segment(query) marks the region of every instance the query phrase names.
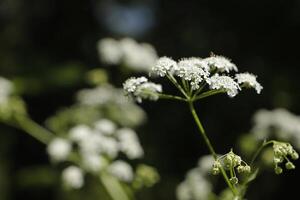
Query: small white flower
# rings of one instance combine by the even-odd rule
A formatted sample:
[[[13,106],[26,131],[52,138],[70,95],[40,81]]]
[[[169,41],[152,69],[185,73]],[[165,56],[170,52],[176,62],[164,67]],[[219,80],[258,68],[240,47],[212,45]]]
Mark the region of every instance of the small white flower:
[[[116,161],[115,161],[108,167],[108,171],[114,176],[123,181],[128,182],[132,181],[133,179],[133,170],[131,166],[127,163],[123,161],[119,160]]]
[[[236,79],[239,84],[243,84],[245,87],[254,88],[255,88],[256,91],[259,95],[261,92],[261,91],[263,88],[260,83],[258,83],[256,79],[257,77],[255,75],[248,73],[239,73],[241,74],[236,74]]]
[[[237,95],[238,94],[238,90],[240,90],[239,84],[235,82],[231,77],[223,75],[221,76],[217,74],[211,77],[212,78],[207,79],[207,83],[209,84],[211,89],[217,89],[215,90],[223,89],[227,92],[228,96],[233,97]]]
[[[88,154],[84,155],[82,159],[83,159],[83,165],[86,170],[92,172],[92,173],[96,173],[103,169],[103,168],[106,164],[106,163],[105,159],[101,156],[97,154]]]
[[[13,88],[13,87],[12,83],[8,80],[2,77],[0,77],[0,105],[5,104],[6,104],[8,100],[10,95],[11,95]]]
[[[61,138],[54,138],[49,144],[47,148],[47,151],[49,155],[53,161],[62,161],[66,160],[69,155],[71,151],[72,147],[69,141],[65,139]]]
[[[98,52],[101,59],[104,63],[111,64],[116,64],[120,63],[121,60],[123,55],[119,42],[111,38],[107,38],[100,40],[97,45],[98,47]]]
[[[75,189],[81,189],[84,184],[84,177],[83,173],[81,169],[75,166],[69,166],[69,167],[63,170],[62,175],[62,179],[65,185],[68,187]]]
[[[101,146],[101,142],[103,137],[102,135],[93,133],[89,137],[85,138],[84,139],[80,141],[79,146],[80,154],[81,152],[82,156],[89,154],[97,154],[102,152]]]
[[[72,128],[69,133],[69,137],[72,141],[77,142],[79,142],[85,139],[86,138],[88,138],[92,133],[93,132],[91,128],[86,125],[80,124],[82,125],[78,125]]]
[[[193,91],[199,89],[200,85],[200,83],[204,80],[209,76],[208,67],[207,63],[202,60],[198,58],[192,58],[194,57],[190,58],[187,58],[183,59],[178,63],[178,67],[176,71],[176,75],[184,79],[185,80],[190,82]]]
[[[120,150],[124,152],[130,160],[131,159],[141,158],[144,154],[143,150],[140,144],[136,134],[134,131],[134,130],[127,128],[121,128],[123,129],[119,129],[116,134],[120,142]]]
[[[204,59],[205,63],[206,61],[207,63],[211,69],[212,70],[217,69],[218,72],[227,72],[227,73],[231,71],[238,71],[238,69],[236,65],[229,60],[229,59],[222,56],[220,56],[214,55]]]
[[[97,130],[106,135],[111,135],[115,132],[116,128],[116,126],[111,120],[105,119],[101,119],[94,123],[94,125],[96,129]]]
[[[173,59],[166,57],[162,57],[158,59],[155,66],[153,67],[152,68],[152,73],[156,74],[162,77],[163,77],[168,73],[173,73],[173,71],[177,69],[177,63]]]
[[[118,154],[120,148],[118,143],[115,138],[103,136],[100,141],[99,146],[101,150],[101,152],[105,153],[107,155],[111,158],[115,158]]]
[[[141,99],[157,100],[159,97],[158,93],[162,92],[162,88],[161,85],[150,82],[148,82],[148,79],[144,77],[137,78],[133,77],[125,81],[125,82],[123,85],[125,91],[127,96],[128,95],[133,97],[139,102],[141,102],[143,100]]]

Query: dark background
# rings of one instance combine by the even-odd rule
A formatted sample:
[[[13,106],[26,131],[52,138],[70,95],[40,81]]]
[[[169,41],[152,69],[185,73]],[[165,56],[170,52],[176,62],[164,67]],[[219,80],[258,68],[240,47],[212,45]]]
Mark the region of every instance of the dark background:
[[[196,108],[219,154],[228,151],[230,147],[237,148],[236,143],[238,135],[251,129],[251,116],[258,108],[269,108],[284,107],[298,115],[300,111],[299,92],[300,1],[294,0],[209,1],[158,0],[138,1],[89,0],[81,1],[55,0],[0,0],[0,75],[14,80],[28,105],[30,113],[35,120],[41,123],[58,109],[71,104],[74,98],[74,92],[85,86],[81,75],[88,70],[101,67],[96,48],[96,42],[100,39],[106,37],[120,38],[125,37],[132,37],[141,42],[148,42],[154,45],[160,56],[167,55],[176,59],[189,56],[206,57],[212,52],[229,57],[236,63],[241,72],[247,71],[257,74],[259,82],[264,86],[263,94],[257,95],[252,91],[246,91],[231,99],[224,95],[203,100]],[[163,180],[149,192],[152,199],[174,199],[175,186],[183,180],[185,172],[195,166],[199,157],[208,153],[185,105],[161,101],[157,103],[147,102],[143,106],[149,115],[148,123],[140,128],[140,139],[146,151],[146,162],[157,167]],[[1,125],[0,143],[1,189],[0,199],[53,199],[52,189],[22,187],[18,182],[18,172],[26,167],[38,164],[49,164],[43,145],[19,131]],[[250,188],[250,197],[259,194],[259,199],[281,199],[291,194],[297,195],[297,180],[300,176],[298,169],[283,176],[267,175],[267,182],[260,177],[256,185]],[[113,81],[116,85],[121,86],[121,82]]]

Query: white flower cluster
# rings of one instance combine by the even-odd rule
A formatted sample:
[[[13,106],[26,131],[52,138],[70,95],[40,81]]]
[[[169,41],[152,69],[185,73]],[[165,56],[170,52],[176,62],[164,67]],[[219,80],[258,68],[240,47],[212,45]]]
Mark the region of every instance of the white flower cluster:
[[[210,156],[205,156],[199,159],[198,166],[188,172],[184,181],[178,185],[176,192],[177,199],[180,200],[205,200],[209,199],[209,196],[212,192],[212,186],[209,181],[208,178],[209,171],[210,171],[214,161],[213,157],[209,155]]]
[[[153,100],[153,101],[158,100],[159,96],[159,92],[160,94],[162,91],[162,86],[158,84],[153,83],[148,81],[148,79],[144,77],[141,77],[137,78],[133,77],[126,80],[126,81],[123,85],[125,91],[127,96],[131,96],[135,98],[138,102],[142,102],[142,99],[146,99]]]
[[[271,110],[267,110],[263,109],[259,110],[255,113],[253,118],[254,126],[251,131],[257,139],[262,140],[274,136],[278,139],[289,141],[299,149],[300,149],[300,116],[297,116],[287,110],[282,108]]]
[[[228,72],[232,71],[238,71],[238,70],[237,66],[233,63],[227,58],[226,58],[222,56],[212,55],[209,57],[204,59],[204,60],[209,66],[212,71],[217,70],[215,71],[224,72],[230,73]]]
[[[144,71],[149,72],[151,68],[155,63],[157,59],[157,54],[153,46],[149,44],[145,43],[138,44],[135,40],[129,38],[125,38],[120,40],[119,41],[111,38],[106,38],[98,41],[98,52],[101,59],[104,63],[116,65],[118,64],[122,64],[131,69],[137,71]]]
[[[9,98],[12,93],[13,89],[13,87],[12,83],[8,80],[2,77],[0,77],[0,105],[2,105],[6,104]]]
[[[48,146],[47,150],[49,155],[53,161],[58,162],[66,161],[73,151],[75,152],[79,152],[80,162],[83,170],[90,173],[98,174],[100,171],[105,170],[123,181],[131,181],[133,178],[133,169],[125,162],[120,160],[110,163],[112,161],[116,159],[119,153],[122,153],[130,159],[135,159],[143,157],[144,153],[137,136],[134,130],[127,128],[122,128],[118,129],[116,125],[111,121],[107,119],[102,119],[96,122],[95,122],[93,127],[85,125],[77,125],[70,130],[67,139],[59,138],[55,138]],[[65,177],[79,177],[78,170],[70,170],[73,171],[62,175],[64,179],[73,179]],[[65,182],[72,187],[71,181],[67,182]],[[74,183],[74,188],[77,188],[78,184]]]
[[[247,73],[236,74],[236,79],[239,84],[243,84],[246,86],[244,87],[255,88],[256,91],[259,95],[261,92],[261,91],[263,88],[260,83],[258,83],[256,79],[257,77],[255,75],[245,72]]]
[[[200,83],[203,81],[208,79],[209,75],[208,67],[207,63],[202,60],[198,58],[186,58],[179,61],[177,69],[175,71],[176,75],[185,80],[190,82],[190,83],[192,90],[196,90],[200,88]]]
[[[223,75],[221,76],[217,74],[208,79],[207,81],[210,86],[211,89],[218,90],[222,89],[226,91],[228,95],[228,96],[233,97],[237,95],[239,90],[241,90],[240,86],[234,81],[231,77]]]
[[[234,97],[242,87],[255,88],[258,94],[262,91],[262,87],[256,80],[256,76],[249,73],[236,74],[234,79],[230,76],[230,72],[237,72],[238,70],[235,64],[225,57],[213,55],[203,59],[194,57],[181,59],[178,63],[170,58],[166,57],[162,57],[158,59],[155,66],[152,67],[152,74],[154,74],[162,77],[168,75],[178,77],[188,82],[190,87],[193,92],[197,90],[206,84],[208,84],[211,90],[224,90],[230,97]]]

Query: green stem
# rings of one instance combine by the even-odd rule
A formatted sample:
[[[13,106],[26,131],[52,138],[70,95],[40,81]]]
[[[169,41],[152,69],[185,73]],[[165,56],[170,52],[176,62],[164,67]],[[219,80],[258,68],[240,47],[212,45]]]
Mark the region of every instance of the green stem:
[[[124,190],[124,189],[118,180],[115,179],[115,177],[113,177],[105,173],[101,173],[99,177],[103,185],[110,196],[112,200],[130,200],[130,199]]]
[[[274,142],[275,141],[271,140],[267,142],[265,141],[263,141],[262,145],[258,148],[251,160],[250,164],[251,168],[254,163],[256,159],[264,147]]]
[[[172,99],[182,101],[188,101],[186,99],[179,96],[172,95],[166,94],[159,94],[159,98],[164,99]]]
[[[39,141],[47,145],[54,137],[54,134],[53,134],[49,131],[32,120],[29,117],[23,116],[16,118],[16,127],[21,129]]]
[[[167,73],[167,77],[174,85],[186,98],[190,98],[189,97],[181,86],[172,75],[168,74]]]
[[[203,138],[210,152],[214,158],[216,161],[217,159],[217,155],[209,139],[206,134],[204,129],[198,116],[196,112],[192,101],[191,100],[187,103],[189,103],[189,107],[194,119]],[[220,168],[224,179],[228,186],[231,190],[234,195],[237,196],[238,193],[231,183],[223,167]]]
[[[224,93],[224,90],[211,90],[213,91],[209,91],[202,93],[198,96],[194,98],[195,101],[198,100],[208,97],[214,95],[221,93]]]

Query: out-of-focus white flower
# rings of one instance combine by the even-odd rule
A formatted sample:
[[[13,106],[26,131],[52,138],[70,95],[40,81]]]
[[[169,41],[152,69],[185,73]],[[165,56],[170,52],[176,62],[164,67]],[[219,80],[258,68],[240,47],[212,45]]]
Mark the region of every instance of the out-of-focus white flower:
[[[106,164],[106,162],[104,158],[100,155],[96,154],[87,154],[82,158],[83,160],[83,165],[86,170],[92,172],[92,173],[96,173],[103,169],[103,168]]]
[[[182,59],[178,64],[178,67],[176,71],[176,74],[180,77],[187,81],[189,81],[191,86],[192,90],[196,90],[200,88],[199,84],[209,76],[208,67],[207,63],[202,60],[198,58],[184,58],[186,59]]]
[[[92,134],[92,130],[89,126],[81,124],[82,125],[78,125],[72,128],[69,133],[69,137],[72,141],[77,142],[79,142],[87,138]]]
[[[69,166],[69,167],[63,170],[62,175],[62,179],[65,185],[68,187],[75,189],[79,189],[83,187],[84,183],[84,177],[83,173],[81,169],[75,166]]]
[[[231,77],[223,75],[219,76],[221,75],[216,74],[207,80],[207,82],[210,86],[211,89],[217,89],[215,90],[223,89],[227,92],[228,96],[233,97],[237,95],[240,88],[238,84],[238,83],[235,82]]]
[[[203,156],[199,159],[198,164],[198,168],[201,172],[203,174],[209,174],[210,170],[211,171],[213,164],[215,160],[213,156],[211,155],[207,155]]]
[[[183,182],[179,184],[176,189],[176,195],[178,200],[193,200],[192,195],[190,191],[192,189],[190,189],[188,184],[185,182]]]
[[[6,104],[13,90],[13,86],[11,82],[8,80],[2,77],[0,77],[0,105]]]
[[[79,103],[81,104],[90,106],[103,105],[110,103],[121,103],[126,101],[126,98],[124,98],[123,93],[121,89],[117,89],[110,85],[106,85],[102,86],[99,86],[95,88],[91,89],[85,89],[78,92],[77,97]]]
[[[144,77],[140,77],[138,78],[132,77],[125,81],[125,82],[123,85],[126,95],[134,97],[139,103],[140,101],[141,103],[142,99],[156,100],[159,98],[159,93],[162,92],[162,88],[161,85],[150,82],[148,82],[148,79]]]
[[[193,170],[189,171],[187,175],[185,180],[178,186],[177,191],[177,198],[180,200],[207,200],[212,190],[212,186],[211,185],[203,176],[199,171],[198,169],[191,169]]]
[[[127,67],[137,71],[144,71],[149,72],[151,68],[155,63],[157,56],[156,52],[153,46],[145,43],[139,44],[134,40],[130,38],[125,38],[121,40],[120,39],[120,44],[123,54],[123,62]]]
[[[227,73],[231,71],[238,71],[238,69],[236,65],[229,60],[229,59],[222,56],[213,55],[209,57],[204,59],[205,63],[206,61],[211,70],[212,71],[216,69],[219,72],[227,72]]]
[[[119,129],[116,134],[119,140],[120,144],[120,150],[124,152],[127,156],[130,159],[134,159],[142,157],[144,154],[143,150],[140,144],[136,134],[132,129],[126,128],[121,128],[123,129]]]
[[[254,114],[253,118],[254,126],[252,129],[254,136],[258,139],[262,140],[267,138],[273,135],[279,139],[286,140],[284,141],[289,141],[294,144],[298,148],[300,148],[300,117],[293,114],[287,110],[282,108],[278,108],[270,111],[263,109],[259,110]]]
[[[152,68],[152,73],[160,76],[163,77],[168,73],[172,73],[171,74],[177,69],[177,63],[173,59],[166,57],[162,57],[158,59],[156,63]]]
[[[108,168],[108,171],[114,176],[121,180],[127,182],[131,182],[129,181],[133,180],[133,171],[131,166],[127,163],[123,161],[119,160],[116,160],[118,161],[114,161]]]
[[[94,123],[94,125],[96,129],[97,130],[106,135],[111,135],[115,132],[116,128],[116,126],[111,120],[105,119],[101,119]]]
[[[109,156],[110,158],[114,158],[118,155],[119,149],[120,148],[118,143],[115,138],[103,136],[101,139],[99,146],[100,147],[102,152]]]
[[[138,44],[134,39],[128,38],[124,38],[118,41],[111,38],[106,38],[98,41],[98,52],[101,59],[104,63],[111,64],[115,64],[124,65],[129,68],[136,71],[144,71],[149,72],[152,66],[154,65],[157,58],[157,54],[153,46],[149,44],[145,43]]]
[[[118,41],[114,39],[110,38],[105,38],[101,40],[100,40],[97,45],[99,55],[102,62],[109,64],[119,64],[122,58],[123,54],[121,47]]]
[[[65,139],[61,138],[54,138],[49,144],[47,148],[47,151],[49,155],[53,161],[62,161],[66,160],[69,155],[71,151],[72,146],[71,145],[69,141]]]
[[[243,86],[251,88],[254,88],[258,94],[260,94],[262,89],[263,89],[263,88],[260,83],[258,83],[256,79],[258,78],[254,75],[249,73],[239,73],[241,74],[236,74],[236,79],[239,84],[243,84]]]

